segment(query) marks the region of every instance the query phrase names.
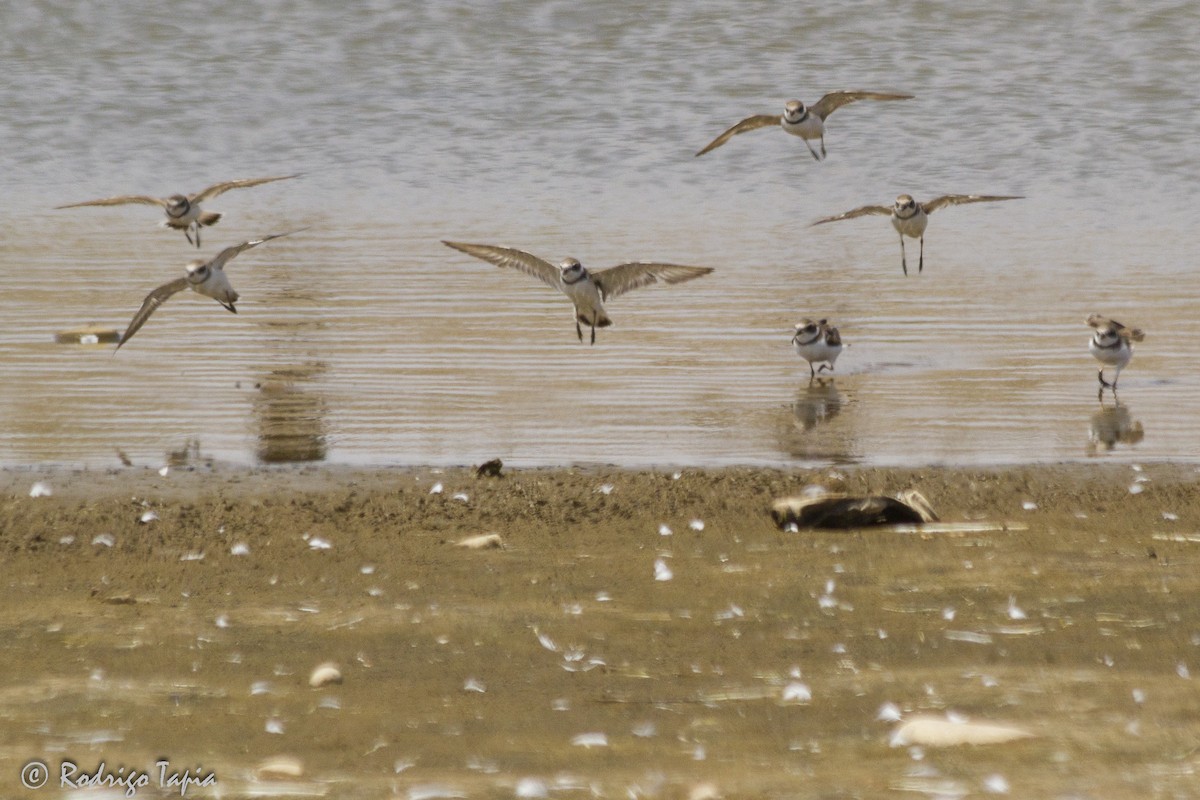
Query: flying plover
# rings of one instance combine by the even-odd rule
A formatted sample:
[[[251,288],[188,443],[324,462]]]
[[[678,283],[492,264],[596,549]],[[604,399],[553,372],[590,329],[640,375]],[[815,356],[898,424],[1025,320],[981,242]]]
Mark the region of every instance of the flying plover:
[[[982,202],[991,202],[1024,198],[1017,196],[954,195],[944,195],[924,203],[918,203],[911,195],[902,194],[897,197],[893,207],[870,205],[857,208],[838,215],[817,220],[812,226],[869,215],[890,215],[893,226],[900,235],[903,271],[907,276],[907,268],[903,237],[916,238],[920,239],[920,254],[918,272],[923,271],[923,240],[928,221],[928,215],[945,206]]]
[[[527,252],[505,247],[442,241],[447,246],[499,266],[520,270],[563,292],[573,303],[578,338],[583,341],[581,323],[591,327],[591,344],[595,344],[595,330],[612,324],[603,306],[603,302],[629,291],[660,282],[668,284],[680,283],[713,272],[712,268],[648,262],[633,262],[589,273],[576,258],[566,258],[558,267]]]
[[[735,135],[764,127],[781,126],[785,132],[802,138],[815,160],[821,160],[826,154],[824,139],[824,122],[833,111],[849,103],[865,99],[882,101],[912,99],[914,95],[861,91],[835,91],[825,95],[809,107],[797,99],[787,102],[783,115],[757,115],[746,118],[727,130],[694,155],[700,156],[722,145]],[[809,143],[810,140],[819,140],[821,149],[820,157]]]
[[[257,240],[251,240],[226,248],[209,260],[198,259],[186,264],[186,275],[160,286],[149,293],[117,343],[117,350],[141,328],[156,309],[172,296],[189,288],[198,293],[215,299],[230,312],[236,313],[235,304],[240,297],[232,287],[224,271],[225,264],[240,253],[272,239],[290,235],[300,231],[292,231],[285,233],[269,235]]]
[[[298,174],[233,180],[214,184],[196,193],[189,195],[176,194],[165,198],[143,195],[124,195],[58,206],[56,210],[89,206],[109,206],[127,204],[157,205],[163,208],[166,214],[163,226],[183,231],[189,242],[200,248],[200,227],[215,225],[223,215],[219,212],[203,211],[200,204],[229,190],[257,186],[266,183],[298,177]],[[195,233],[194,243],[191,234],[193,229]]]

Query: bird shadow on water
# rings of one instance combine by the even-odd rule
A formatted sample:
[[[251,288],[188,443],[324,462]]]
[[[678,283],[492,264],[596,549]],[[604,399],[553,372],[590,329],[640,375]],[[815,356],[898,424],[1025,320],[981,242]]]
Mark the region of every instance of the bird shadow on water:
[[[848,396],[839,389],[834,378],[828,377],[817,377],[804,382],[797,391],[795,398],[786,408],[786,414],[778,417],[778,444],[781,451],[793,458],[848,463],[857,461],[858,457],[853,453],[855,442],[851,425],[853,415],[842,416],[844,412],[853,405]]]
[[[260,463],[269,464],[324,461],[327,455],[326,419],[328,414],[327,403],[322,395],[305,387],[328,370],[324,361],[297,365],[272,370],[256,384],[253,411],[257,426],[258,445],[256,455]]]
[[[1134,418],[1129,407],[1121,403],[1113,392],[1111,405],[1105,403],[1101,397],[1101,407],[1090,415],[1088,430],[1088,440],[1085,450],[1089,456],[1101,455],[1115,450],[1118,446],[1133,447],[1144,439],[1145,431],[1142,423]]]

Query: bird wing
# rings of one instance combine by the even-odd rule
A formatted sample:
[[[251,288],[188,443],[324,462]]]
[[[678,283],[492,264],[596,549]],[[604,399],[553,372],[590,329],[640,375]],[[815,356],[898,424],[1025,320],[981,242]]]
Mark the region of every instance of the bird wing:
[[[912,99],[913,95],[905,94],[859,91],[836,91],[825,94],[819,101],[809,107],[810,111],[820,117],[823,121],[834,111],[842,106],[858,100],[868,99],[882,101]]]
[[[757,115],[746,118],[727,130],[694,155],[698,157],[722,145],[734,135],[765,127],[781,125],[782,115]]]
[[[190,202],[196,203],[213,198],[229,190],[240,188],[247,188],[271,182],[295,178],[299,176],[299,172],[297,174],[246,179],[237,179],[214,184],[188,197]]]
[[[267,235],[260,239],[247,241],[223,249],[210,263],[212,268],[218,270],[223,270],[226,263],[240,253],[246,250],[273,239],[293,234],[308,229],[302,228],[296,230],[279,234]]]
[[[1086,321],[1088,325],[1098,330],[1109,329],[1113,331],[1126,340],[1130,340],[1140,342],[1144,340],[1144,332],[1140,329],[1127,327],[1121,323],[1098,314],[1090,314]]]
[[[174,280],[155,289],[147,295],[139,309],[120,338],[117,344],[117,350],[134,335],[145,323],[154,311],[163,303],[173,295],[188,288],[189,282],[186,276]]]
[[[124,204],[138,204],[155,205],[166,208],[167,204],[166,199],[143,195],[126,195],[99,199],[59,206],[55,207],[55,210],[88,206],[108,206]]]
[[[812,223],[811,226],[869,215],[889,215],[893,212],[891,207],[875,205],[868,205],[851,210],[838,215],[820,219]]]
[[[491,263],[497,266],[516,269],[532,276],[557,289],[562,289],[561,274],[559,268],[544,260],[527,252],[513,248],[498,246],[454,242],[443,240],[443,244],[472,256]]]
[[[981,202],[990,202],[1017,199],[1025,199],[1020,196],[995,196],[973,195],[945,195],[920,204],[926,215],[944,206]]]
[[[632,262],[593,272],[592,279],[600,290],[602,298],[606,300],[641,287],[660,282],[674,284],[690,280],[712,272],[712,268],[648,262]]]

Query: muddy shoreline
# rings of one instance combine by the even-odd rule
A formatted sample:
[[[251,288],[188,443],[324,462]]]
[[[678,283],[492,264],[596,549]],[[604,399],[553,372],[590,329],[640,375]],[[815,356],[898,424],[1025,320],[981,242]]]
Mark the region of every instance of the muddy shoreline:
[[[987,774],[1004,774],[1016,797],[1050,791],[1092,791],[1099,797],[1154,781],[1166,791],[1186,785],[1179,764],[1196,764],[1200,704],[1188,672],[1200,669],[1200,503],[1195,466],[1086,464],[995,469],[741,469],[635,471],[603,467],[507,470],[501,478],[477,478],[472,469],[238,468],[151,470],[8,470],[0,473],[0,622],[10,646],[0,649],[0,709],[11,722],[0,734],[0,786],[8,787],[24,760],[36,755],[150,765],[163,755],[216,770],[228,797],[288,788],[260,770],[266,760],[285,756],[303,767],[290,781],[326,796],[512,796],[520,780],[558,796],[619,795],[654,781],[663,796],[702,796],[711,787],[726,796],[860,796],[911,782],[911,753],[890,746],[879,708],[893,702],[904,714],[956,712],[1020,725],[1036,734],[1027,742],[926,757],[924,764],[976,791]],[[874,530],[782,532],[767,514],[771,500],[812,486],[883,495],[917,487],[945,520],[1008,523],[988,532],[936,534]],[[307,685],[311,670],[324,661],[339,664],[345,683],[317,690]],[[466,536],[497,533],[504,546],[477,551],[454,546]],[[49,486],[50,496],[30,497],[35,482]]]

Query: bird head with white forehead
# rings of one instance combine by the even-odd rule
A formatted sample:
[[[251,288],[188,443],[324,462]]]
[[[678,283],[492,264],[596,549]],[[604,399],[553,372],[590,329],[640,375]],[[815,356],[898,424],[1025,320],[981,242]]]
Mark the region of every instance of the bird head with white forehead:
[[[901,218],[907,218],[912,216],[918,211],[918,204],[912,196],[907,194],[901,194],[895,199],[894,210],[895,215]]]
[[[790,124],[795,124],[803,120],[807,115],[807,109],[804,103],[799,100],[791,100],[785,105],[784,120]]]
[[[561,278],[564,284],[571,285],[587,278],[588,273],[579,260],[572,258],[566,258],[559,264],[560,274]]]
[[[193,289],[199,293],[211,297],[217,301],[230,312],[237,313],[234,304],[239,300],[239,295],[232,287],[223,269],[214,269],[209,262],[202,260],[195,260],[186,265],[187,279]]]

